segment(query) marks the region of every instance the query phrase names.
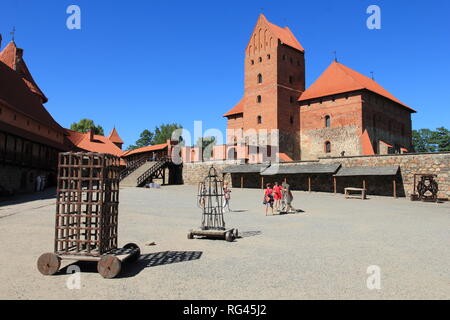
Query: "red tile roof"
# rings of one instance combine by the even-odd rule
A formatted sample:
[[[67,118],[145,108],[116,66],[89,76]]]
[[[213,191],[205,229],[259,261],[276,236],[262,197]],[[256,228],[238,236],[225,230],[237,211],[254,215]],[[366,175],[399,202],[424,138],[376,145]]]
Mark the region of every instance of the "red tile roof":
[[[227,117],[238,114],[243,114],[244,110],[245,98],[242,98],[238,104],[225,114],[222,116]]]
[[[113,129],[108,137],[108,139],[114,143],[123,144],[124,142],[120,137],[117,132],[115,128],[113,128]]]
[[[49,100],[47,98],[38,86],[34,80],[22,56],[24,50],[17,48],[15,42],[11,41],[0,53],[0,61],[7,65],[8,67],[17,72],[30,90],[41,98],[43,103],[45,103]]]
[[[375,153],[367,130],[364,130],[363,134],[360,137],[360,139],[362,147],[362,151],[363,155],[374,155]]]
[[[288,154],[282,153],[278,153],[278,156],[282,163],[283,162],[291,162],[294,160],[287,155]]]
[[[29,117],[30,118],[63,134],[65,133],[64,129],[55,121],[42,104],[39,98],[31,92],[19,74],[4,63],[0,61],[0,100],[12,109]]]
[[[90,133],[82,133],[66,129],[68,139],[75,147],[84,151],[87,151],[101,153],[106,153],[114,155],[119,157],[123,155],[123,151],[119,148],[110,140],[107,137],[99,135],[93,135],[92,142],[90,138]]]
[[[387,98],[399,104],[412,112],[417,112],[410,108],[396,98],[381,86],[377,82],[337,62],[333,62],[315,82],[300,96],[299,101],[303,101],[316,98],[342,93],[365,89],[371,91]]]
[[[136,154],[154,151],[160,151],[165,149],[169,146],[168,145],[167,143],[164,144],[154,145],[131,150],[124,152],[122,156],[125,157]]]
[[[282,28],[268,21],[266,17],[265,17],[262,13],[260,17],[264,19],[273,35],[278,38],[281,42],[291,47],[300,51],[304,52],[304,49],[288,27]]]

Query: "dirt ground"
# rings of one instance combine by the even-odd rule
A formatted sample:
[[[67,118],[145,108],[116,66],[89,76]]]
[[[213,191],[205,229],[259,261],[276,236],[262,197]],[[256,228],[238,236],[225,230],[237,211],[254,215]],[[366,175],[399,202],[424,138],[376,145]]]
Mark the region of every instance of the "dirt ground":
[[[37,272],[36,263],[39,255],[53,250],[55,203],[53,191],[0,203],[0,240],[2,244],[0,263],[0,299],[329,299],[450,299],[450,250],[449,246],[450,204],[423,203],[385,197],[371,197],[367,200],[346,200],[339,194],[294,192],[294,205],[303,212],[286,215],[264,216],[261,190],[233,189],[231,207],[235,211],[224,215],[227,226],[238,228],[241,237],[232,243],[216,240],[187,240],[187,231],[200,225],[201,213],[195,202],[196,187],[184,186],[170,186],[157,189],[121,188],[120,203],[119,244],[134,242],[140,245],[142,254],[137,262],[125,265],[120,276],[112,280],[105,280],[97,273],[95,263],[76,263],[80,268],[79,281],[68,270],[66,261],[57,275],[46,277]],[[367,285],[368,270],[380,270],[380,289],[370,290]],[[155,242],[155,246],[146,246],[151,242]]]

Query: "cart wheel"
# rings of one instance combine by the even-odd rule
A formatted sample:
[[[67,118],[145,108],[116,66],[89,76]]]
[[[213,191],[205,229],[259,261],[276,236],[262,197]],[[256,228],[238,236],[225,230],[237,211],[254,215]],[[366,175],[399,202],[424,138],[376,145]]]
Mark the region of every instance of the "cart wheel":
[[[193,233],[191,232],[189,232],[187,236],[187,238],[191,240],[194,239]]]
[[[233,232],[235,238],[237,239],[238,237],[238,229],[234,229]]]
[[[97,265],[97,269],[99,273],[103,278],[110,279],[114,278],[119,274],[121,270],[121,266],[122,262],[115,256],[111,255],[106,255],[101,258]]]
[[[141,252],[139,246],[134,243],[129,243],[124,246],[124,249],[135,249],[135,253],[126,261],[133,262],[140,258]]]
[[[40,256],[37,263],[38,270],[39,270],[41,274],[46,275],[53,275],[57,273],[59,269],[61,264],[61,260],[56,254],[52,253],[45,253]]]
[[[233,242],[235,239],[235,238],[232,232],[228,231],[230,232],[227,232],[225,236],[225,240],[229,242]]]

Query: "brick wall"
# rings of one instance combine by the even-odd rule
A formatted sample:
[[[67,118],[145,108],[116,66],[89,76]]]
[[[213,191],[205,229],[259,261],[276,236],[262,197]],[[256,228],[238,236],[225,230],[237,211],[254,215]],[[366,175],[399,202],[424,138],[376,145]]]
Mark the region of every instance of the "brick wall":
[[[446,153],[389,155],[324,158],[314,161],[305,161],[283,165],[301,165],[320,164],[341,163],[343,167],[371,166],[375,167],[400,165],[400,173],[395,177],[365,177],[369,195],[378,195],[393,196],[393,181],[395,179],[398,197],[409,196],[413,191],[414,173],[436,174],[439,187],[439,198],[450,198],[450,152]],[[204,178],[213,163],[220,174],[224,168],[237,162],[206,162],[204,163],[188,163],[183,165],[183,176],[185,184],[196,184]],[[225,176],[227,181],[231,181],[233,187],[240,187],[243,178],[243,187],[248,188],[261,188],[261,176],[257,174],[234,174]],[[264,183],[277,181],[282,182],[286,177],[294,190],[308,190],[308,175],[297,175],[281,176],[264,176]],[[310,175],[312,191],[333,192],[333,175]],[[345,187],[362,187],[362,177],[342,177],[337,179],[337,191],[341,193]]]

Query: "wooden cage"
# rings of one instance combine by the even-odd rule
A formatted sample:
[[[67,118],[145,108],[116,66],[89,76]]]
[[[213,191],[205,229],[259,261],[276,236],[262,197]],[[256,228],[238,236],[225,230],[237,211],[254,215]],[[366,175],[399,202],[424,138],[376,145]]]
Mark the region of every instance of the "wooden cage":
[[[97,257],[117,248],[118,244],[118,216],[119,194],[120,159],[112,155],[108,154],[73,152],[59,154],[56,208],[55,241],[55,253],[59,255],[69,255],[92,256]]]

